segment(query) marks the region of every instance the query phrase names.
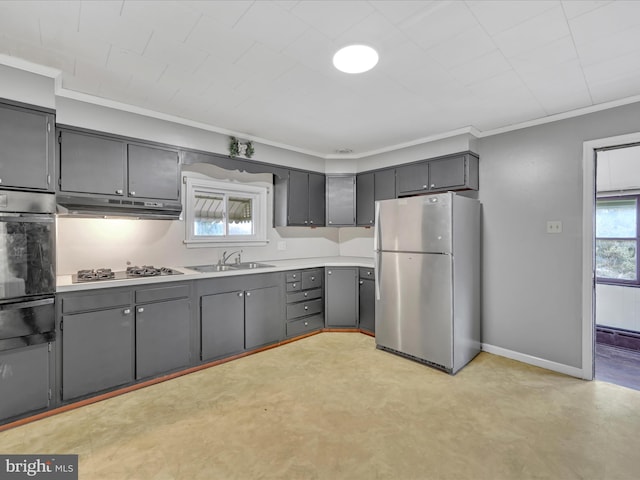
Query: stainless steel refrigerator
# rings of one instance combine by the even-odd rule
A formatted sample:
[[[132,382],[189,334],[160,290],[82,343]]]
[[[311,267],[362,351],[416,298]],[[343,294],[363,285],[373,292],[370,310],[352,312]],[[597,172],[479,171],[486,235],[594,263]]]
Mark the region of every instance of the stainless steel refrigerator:
[[[380,201],[376,202],[375,250],[376,270],[375,339],[378,348],[410,358],[454,374],[476,356],[480,350],[480,202],[448,191],[446,193]]]

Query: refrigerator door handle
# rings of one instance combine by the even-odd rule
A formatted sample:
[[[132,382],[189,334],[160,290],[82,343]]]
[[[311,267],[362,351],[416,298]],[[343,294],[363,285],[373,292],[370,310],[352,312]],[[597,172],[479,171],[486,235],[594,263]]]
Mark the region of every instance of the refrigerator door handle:
[[[380,207],[378,203],[379,202],[375,202],[375,212],[374,217],[375,221],[374,244],[374,251],[378,251],[379,249],[379,245],[380,241],[379,239],[381,232],[380,227],[380,223],[379,219],[380,215]]]
[[[375,278],[374,276],[375,284],[375,296],[376,300],[380,300],[380,291],[381,265],[380,258],[381,254],[380,250],[375,252],[374,260]]]

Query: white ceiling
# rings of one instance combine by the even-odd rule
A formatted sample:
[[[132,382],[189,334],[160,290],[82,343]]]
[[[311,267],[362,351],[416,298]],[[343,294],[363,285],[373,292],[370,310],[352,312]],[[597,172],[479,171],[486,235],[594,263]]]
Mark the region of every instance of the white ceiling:
[[[640,95],[640,1],[264,1],[5,1],[0,1],[0,53],[62,70],[62,88],[157,111],[330,158],[340,149],[352,149],[355,156],[468,127],[486,131],[573,110]],[[350,43],[366,43],[377,49],[381,57],[376,69],[358,76],[339,73],[330,62],[336,49]]]

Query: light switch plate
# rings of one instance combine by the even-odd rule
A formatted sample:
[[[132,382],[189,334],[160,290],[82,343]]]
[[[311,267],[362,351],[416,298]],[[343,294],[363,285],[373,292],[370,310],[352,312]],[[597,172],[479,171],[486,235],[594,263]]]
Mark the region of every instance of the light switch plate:
[[[285,251],[286,249],[286,241],[278,241],[277,244],[277,249],[280,251]]]
[[[557,234],[562,233],[562,222],[560,221],[547,221],[546,228],[547,233],[552,234]]]

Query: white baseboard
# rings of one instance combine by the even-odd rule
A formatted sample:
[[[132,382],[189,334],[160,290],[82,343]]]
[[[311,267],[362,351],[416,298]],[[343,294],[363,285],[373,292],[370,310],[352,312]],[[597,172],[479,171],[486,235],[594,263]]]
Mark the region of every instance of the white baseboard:
[[[481,347],[482,351],[501,356],[514,360],[546,369],[578,378],[584,378],[582,369],[540,358],[488,344],[482,343]]]

